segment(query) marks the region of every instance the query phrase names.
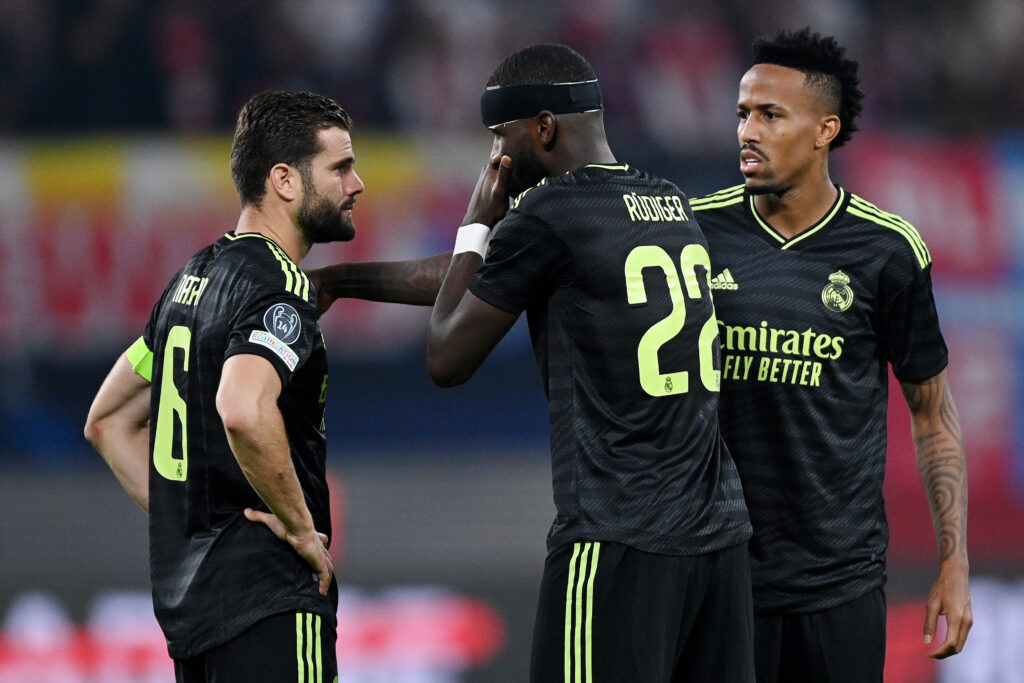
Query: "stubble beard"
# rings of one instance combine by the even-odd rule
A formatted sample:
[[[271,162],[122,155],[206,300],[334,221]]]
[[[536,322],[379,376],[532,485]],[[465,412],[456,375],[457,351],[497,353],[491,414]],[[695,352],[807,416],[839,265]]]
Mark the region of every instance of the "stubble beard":
[[[508,184],[509,195],[513,198],[535,185],[549,174],[543,166],[537,156],[532,150],[525,149],[514,161]]]
[[[746,178],[745,186],[747,191],[752,195],[760,195],[771,194],[781,196],[787,192],[789,188],[783,185],[772,173],[763,178],[754,178],[750,177]]]

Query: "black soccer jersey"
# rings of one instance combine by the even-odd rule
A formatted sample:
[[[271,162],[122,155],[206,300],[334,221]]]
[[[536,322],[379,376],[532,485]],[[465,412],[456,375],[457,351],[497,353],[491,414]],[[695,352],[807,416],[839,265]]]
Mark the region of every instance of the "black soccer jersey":
[[[257,234],[227,235],[196,254],[175,277],[153,310],[144,334],[129,352],[129,358],[143,377],[150,361],[152,387],[150,493],[150,559],[156,617],[164,630],[172,658],[189,657],[225,642],[261,618],[292,609],[313,612],[335,621],[337,594],[333,581],[328,598],[319,595],[310,565],[264,525],[244,519],[245,507],[268,510],[243,474],[230,448],[215,402],[224,361],[234,354],[257,354],[271,363],[281,377],[282,391],[279,401],[296,471],[317,530],[331,534],[323,426],[327,365],[323,339],[315,318],[316,292],[298,266],[272,241]]]
[[[793,238],[785,239],[756,212],[752,196],[739,186],[704,197],[692,203],[711,250],[713,291],[722,339],[722,398],[720,416],[724,438],[739,468],[755,533],[750,546],[756,611],[763,613],[794,613],[826,609],[849,601],[884,583],[884,557],[888,536],[882,493],[886,446],[887,362],[901,381],[923,381],[942,371],[948,359],[932,296],[929,253],[916,230],[902,218],[883,211],[841,188],[835,205],[820,222]]]
[[[486,259],[469,288],[479,298],[510,313],[526,310],[534,349],[549,402],[554,500],[557,514],[548,537],[549,549],[574,541],[616,541],[650,552],[683,555],[705,553],[740,543],[749,538],[750,528],[735,467],[721,441],[716,417],[719,383],[719,351],[706,246],[684,195],[671,183],[625,166],[591,165],[543,182],[519,196],[506,217],[496,226]]]

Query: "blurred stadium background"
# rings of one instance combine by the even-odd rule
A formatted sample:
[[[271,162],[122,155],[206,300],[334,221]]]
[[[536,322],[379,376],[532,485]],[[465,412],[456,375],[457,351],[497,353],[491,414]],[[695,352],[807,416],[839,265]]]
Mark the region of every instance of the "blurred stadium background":
[[[1024,456],[1021,428],[1024,262],[1024,59],[1024,7],[1019,0],[761,0],[502,2],[491,0],[0,0],[0,468],[0,683],[154,683],[174,680],[147,596],[146,522],[80,435],[89,401],[115,357],[138,335],[167,279],[192,252],[233,226],[238,208],[226,164],[234,115],[246,98],[263,89],[308,88],[334,97],[354,115],[358,169],[368,188],[356,207],[357,240],[314,250],[307,266],[339,260],[400,259],[447,251],[491,142],[478,121],[478,91],[504,55],[535,41],[566,42],[593,61],[605,89],[609,135],[620,159],[665,175],[694,196],[739,182],[734,127],[735,92],[755,35],[807,25],[837,36],[861,62],[867,103],[860,134],[833,156],[833,179],[916,224],[934,255],[936,296],[951,352],[951,379],[968,449],[971,499],[969,532],[976,625],[964,654],[939,664],[926,658],[920,635],[924,599],[936,572],[935,547],[900,392],[893,394],[886,502],[891,522],[887,682],[898,683],[1010,683],[1024,680]],[[337,504],[341,681],[426,683],[525,680],[536,589],[551,515],[545,400],[521,324],[467,386],[442,392],[431,385],[422,366],[425,309],[342,301],[323,320],[332,363],[328,423]]]

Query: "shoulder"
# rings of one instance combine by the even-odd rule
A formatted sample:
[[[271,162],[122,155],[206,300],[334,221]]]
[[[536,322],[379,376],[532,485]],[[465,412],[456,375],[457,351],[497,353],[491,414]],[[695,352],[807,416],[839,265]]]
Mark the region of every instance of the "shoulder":
[[[252,233],[236,236],[229,233],[215,244],[219,249],[216,266],[239,284],[244,283],[252,290],[270,294],[290,294],[308,302],[315,302],[316,297],[315,290],[304,272],[277,244],[264,236]]]
[[[740,184],[714,192],[698,198],[691,199],[690,204],[692,209],[696,212],[702,212],[726,209],[730,207],[741,207],[745,196],[745,189],[744,185]]]
[[[712,235],[722,229],[736,230],[738,226],[743,225],[745,220],[745,188],[742,184],[727,188],[690,200],[690,206],[694,216],[706,235]]]
[[[931,262],[930,253],[921,236],[914,226],[899,215],[882,210],[870,202],[851,192],[847,213],[863,222],[865,226],[877,233],[881,243],[886,245],[897,255],[903,256],[915,263],[922,270],[927,268]]]

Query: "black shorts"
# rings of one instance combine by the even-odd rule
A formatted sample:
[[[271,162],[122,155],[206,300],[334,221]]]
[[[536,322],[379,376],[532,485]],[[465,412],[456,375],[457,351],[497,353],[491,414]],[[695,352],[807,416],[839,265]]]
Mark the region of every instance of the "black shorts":
[[[551,550],[545,563],[533,640],[530,680],[534,683],[618,683],[631,682],[656,683],[752,683],[754,679],[752,598],[746,543],[702,556],[673,556],[648,553],[614,542],[579,542]]]
[[[287,612],[263,619],[227,643],[190,658],[174,661],[176,683],[222,683],[268,681],[287,683],[334,683],[337,679],[336,630],[333,621],[319,615],[306,612]]]
[[[885,657],[886,635],[886,604],[884,589],[880,587],[848,603],[821,612],[787,615],[755,615],[755,651],[758,683],[882,683]]]

